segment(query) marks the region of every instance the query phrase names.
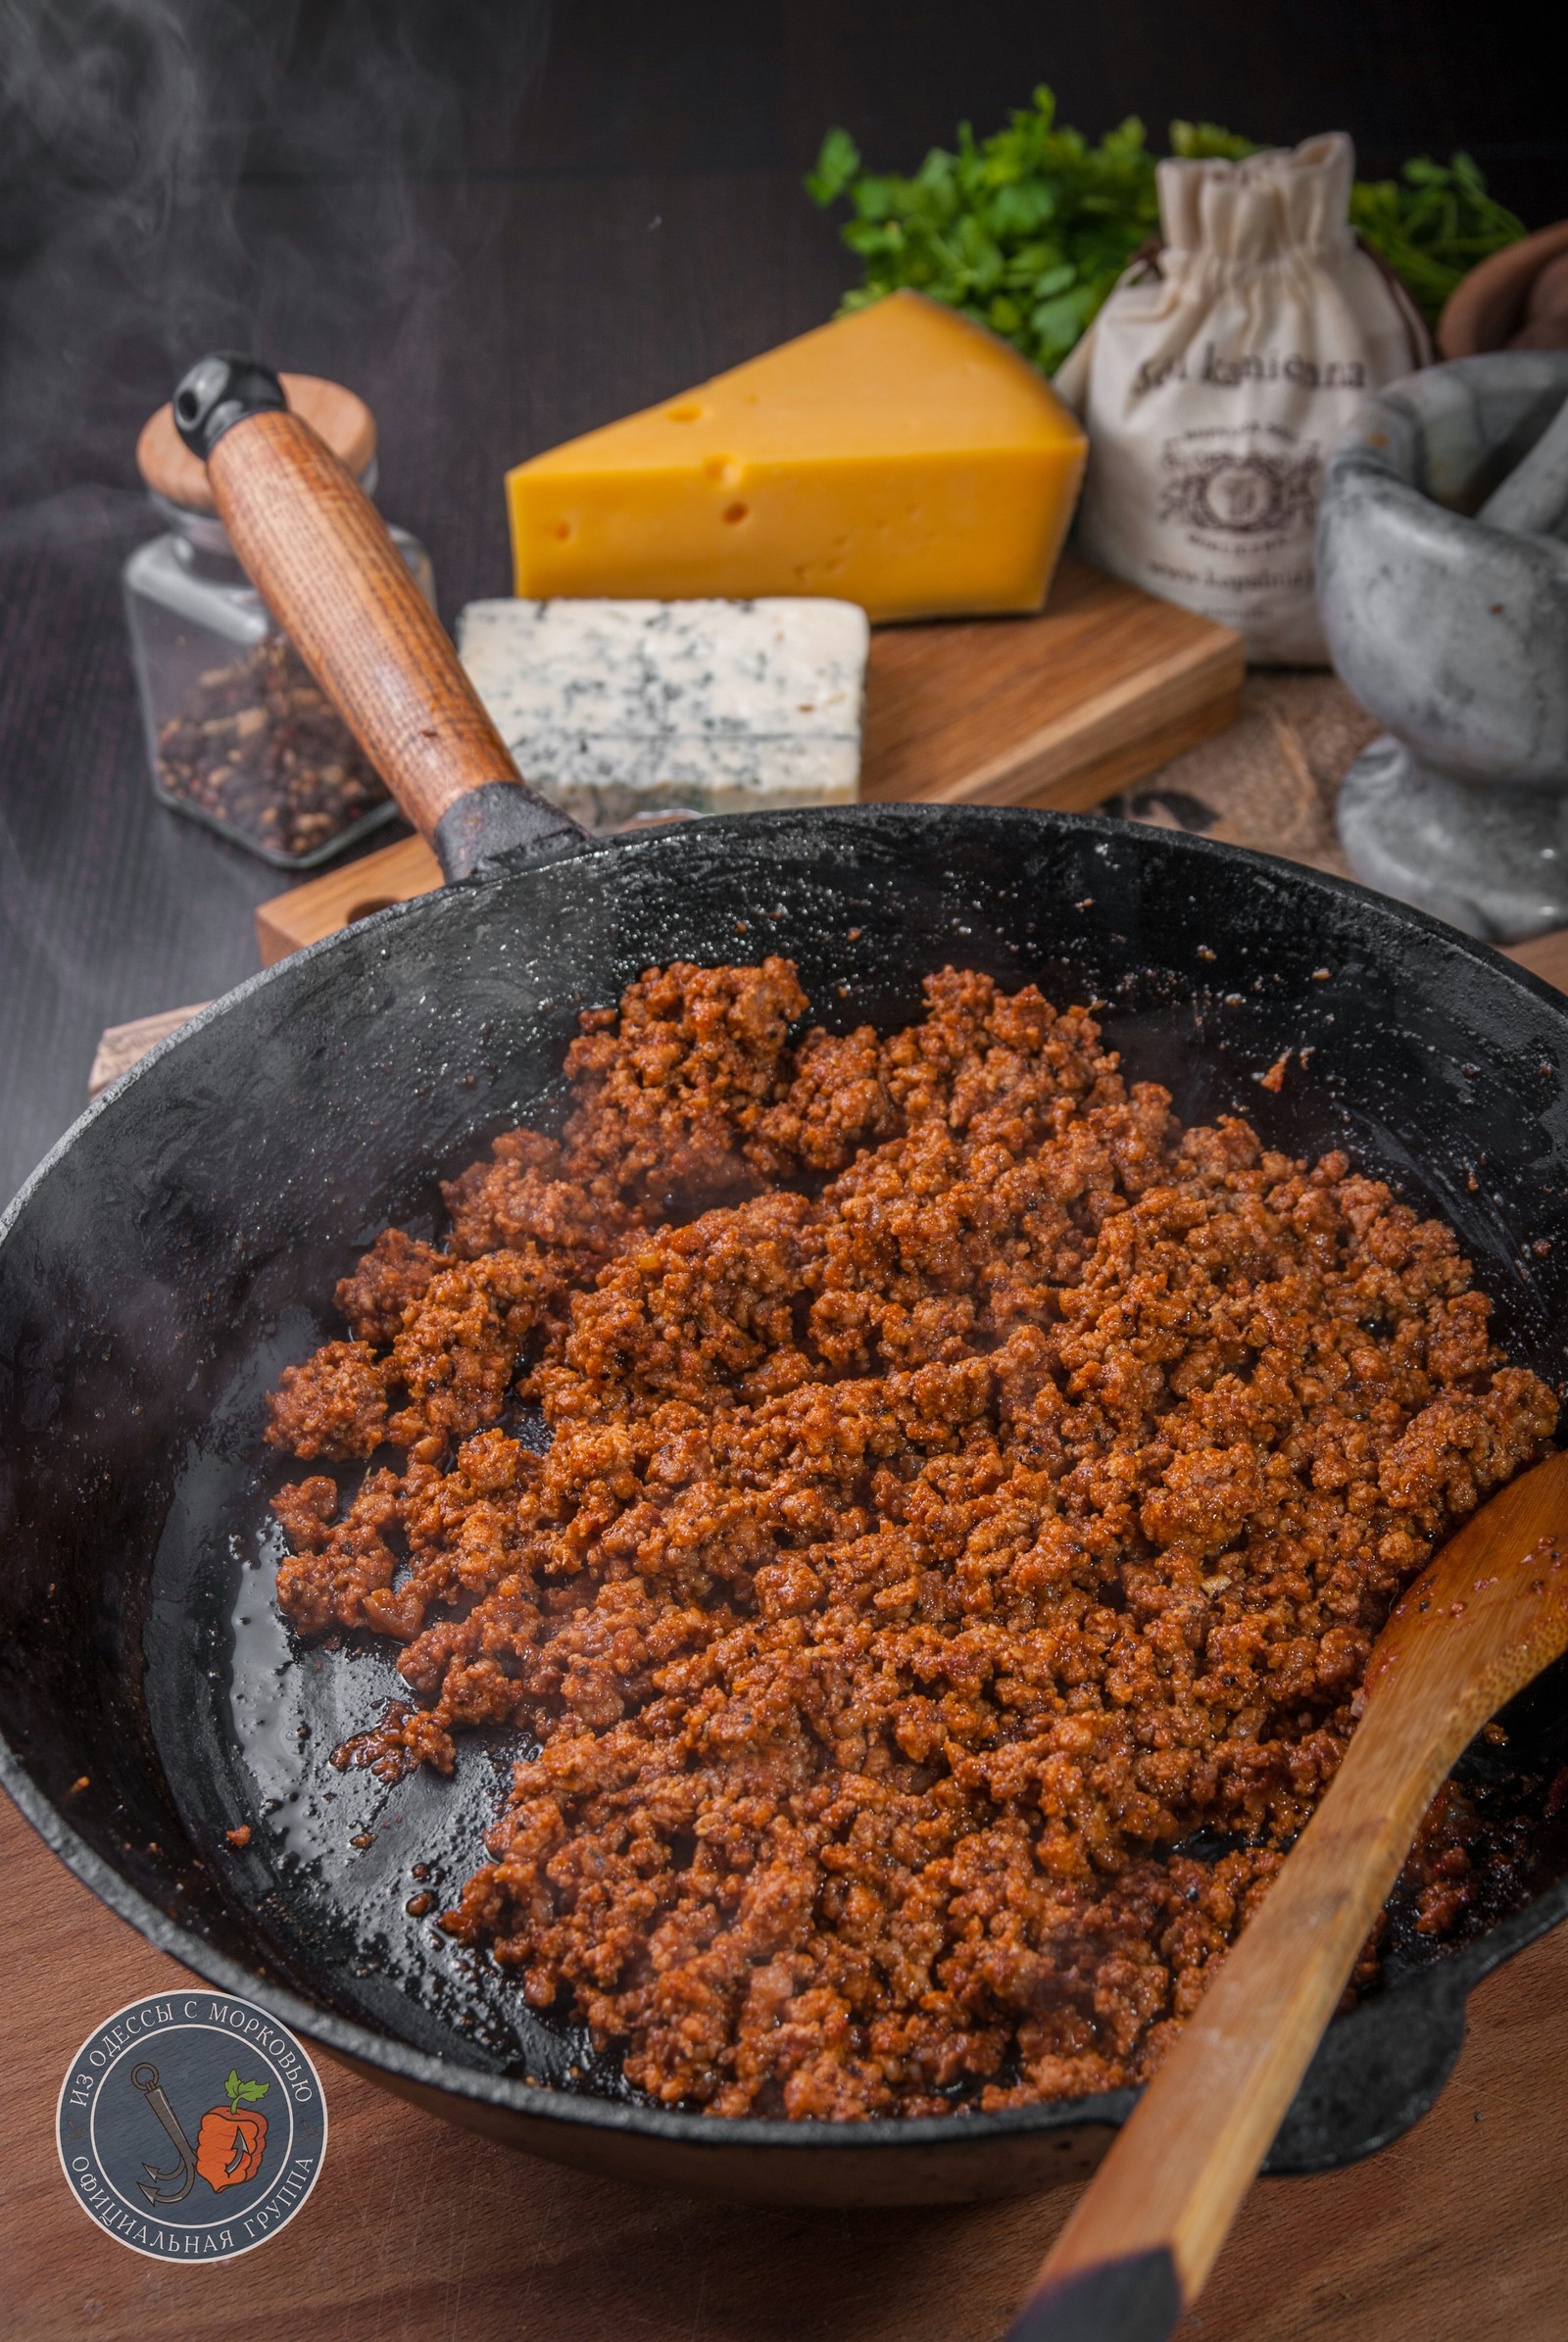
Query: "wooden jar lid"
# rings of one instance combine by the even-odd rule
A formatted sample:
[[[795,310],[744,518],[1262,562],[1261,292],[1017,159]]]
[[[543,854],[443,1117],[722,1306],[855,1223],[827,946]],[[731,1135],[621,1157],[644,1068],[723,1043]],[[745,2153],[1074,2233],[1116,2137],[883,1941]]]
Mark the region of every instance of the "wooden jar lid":
[[[371,411],[355,393],[327,379],[284,371],[280,376],[290,410],[302,415],[356,478],[363,473],[376,450],[376,424]],[[185,447],[174,426],[172,405],[166,404],[149,418],[137,439],[136,458],[141,476],[150,489],[176,506],[211,514],[216,509],[205,464]]]

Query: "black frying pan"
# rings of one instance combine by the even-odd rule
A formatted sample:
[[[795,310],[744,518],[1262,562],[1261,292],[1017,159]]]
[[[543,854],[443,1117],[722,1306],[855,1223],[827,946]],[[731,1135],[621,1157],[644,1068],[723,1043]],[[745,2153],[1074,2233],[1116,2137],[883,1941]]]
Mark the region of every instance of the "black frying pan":
[[[388,1220],[428,1235],[440,1224],[436,1186],[516,1119],[548,1120],[579,1007],[607,1003],[650,962],[788,953],[822,1022],[896,1024],[918,1014],[920,977],[950,961],[1039,984],[1057,1001],[1096,1000],[1133,1077],[1165,1081],[1187,1120],[1240,1108],[1273,1145],[1313,1152],[1335,1144],[1458,1227],[1513,1353],[1560,1384],[1568,1251],[1568,1002],[1478,944],[1358,889],[1201,840],[1052,813],[898,807],[750,817],[592,844],[519,788],[435,626],[398,599],[374,517],[304,427],[223,371],[207,400],[246,417],[215,443],[214,487],[241,550],[461,884],[366,921],[253,980],[194,1020],[103,1096],[40,1168],[0,1226],[0,1764],[16,1801],[80,1878],[158,1945],[433,2111],[566,2163],[695,2191],[823,2204],[955,2199],[1026,2189],[1093,2163],[1132,2093],[1017,2112],[837,2126],[672,2115],[640,2102],[571,2025],[526,2012],[518,1992],[406,1909],[422,1860],[438,1899],[466,1877],[511,1763],[507,1745],[468,1738],[454,1781],[332,1774],[326,1752],[379,1716],[394,1680],[380,1655],[293,1651],[272,1608],[266,1494],[285,1473],[261,1445],[262,1398],[280,1367],[340,1331],[322,1302]],[[1274,2148],[1270,2170],[1322,2170],[1385,2143],[1430,2106],[1458,2053],[1469,1987],[1568,1910],[1568,1836],[1551,1789],[1568,1758],[1568,1677],[1554,1669],[1513,1707],[1506,1748],[1478,1747],[1465,1762],[1485,1807],[1514,1838],[1470,1941],[1441,1957],[1396,1923],[1384,1988],[1331,2029]],[[1252,1077],[1302,1044],[1316,1053],[1273,1096]],[[280,583],[303,533],[314,567]],[[358,533],[343,558],[333,515]]]

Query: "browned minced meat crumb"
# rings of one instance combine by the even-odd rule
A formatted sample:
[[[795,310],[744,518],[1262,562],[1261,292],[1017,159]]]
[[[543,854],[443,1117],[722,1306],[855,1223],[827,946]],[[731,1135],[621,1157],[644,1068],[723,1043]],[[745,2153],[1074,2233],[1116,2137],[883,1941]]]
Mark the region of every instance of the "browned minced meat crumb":
[[[1393,1600],[1453,1523],[1544,1446],[1557,1407],[1544,1384],[1501,1360],[1454,1238],[1330,1154],[1313,1168],[1264,1148],[1244,1120],[1184,1131],[1159,1087],[1125,1084],[1091,1018],[963,972],[931,979],[926,1019],[901,1034],[789,1037],[806,1004],[790,966],[651,972],[571,1048],[575,1107],[560,1145],[519,1131],[451,1186],[448,1252],[388,1233],[339,1293],[355,1335],[284,1376],[270,1436],[306,1460],[402,1448],[345,1498],[324,1473],[280,1491],[280,1604],[301,1631],[368,1627],[398,1638],[409,1697],[337,1762],[450,1770],[461,1727],[510,1724],[538,1737],[447,1927],[519,1974],[529,2002],[582,2017],[655,2099],[718,2112],[845,2118],[1069,2097],[1137,2080],[1153,2067],[1341,1761],[1367,1654]],[[1465,1827],[1441,1815],[1419,1872],[1422,1927],[1446,1928],[1466,1897]],[[519,1374],[554,1434],[542,1458],[498,1427]],[[1203,1830],[1230,1848],[1205,1861],[1173,1850]]]
[[[385,1439],[387,1411],[384,1365],[378,1362],[369,1342],[336,1342],[324,1345],[303,1364],[284,1368],[277,1392],[269,1399],[270,1421],[267,1436],[270,1442],[300,1458],[367,1456]]]

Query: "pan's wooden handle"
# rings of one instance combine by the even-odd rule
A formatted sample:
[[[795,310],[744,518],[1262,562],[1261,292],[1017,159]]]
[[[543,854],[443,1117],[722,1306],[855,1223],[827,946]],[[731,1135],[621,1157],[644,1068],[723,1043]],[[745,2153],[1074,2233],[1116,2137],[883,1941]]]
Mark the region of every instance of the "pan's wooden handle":
[[[405,810],[428,840],[459,798],[473,788],[518,779],[512,758],[452,653],[452,647],[374,509],[344,466],[303,418],[285,411],[256,415],[220,437],[208,463],[215,500],[236,555],[306,662],[332,697]]]
[[[448,878],[468,875],[489,854],[583,833],[527,787],[373,505],[306,420],[284,409],[275,377],[247,361],[216,357],[190,370],[175,395],[174,415],[185,444],[206,458],[215,502],[237,556],[271,610],[412,820],[435,849]]]

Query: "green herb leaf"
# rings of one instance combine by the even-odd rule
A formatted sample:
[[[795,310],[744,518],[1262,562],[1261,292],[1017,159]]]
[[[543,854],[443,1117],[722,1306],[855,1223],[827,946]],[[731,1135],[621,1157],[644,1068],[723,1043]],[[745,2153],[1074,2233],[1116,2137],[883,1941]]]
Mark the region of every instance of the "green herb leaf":
[[[808,191],[818,205],[825,206],[837,198],[859,171],[861,157],[849,133],[841,128],[832,128],[825,136],[814,172],[806,181]]]
[[[1170,122],[1168,128],[1172,154],[1185,159],[1217,159],[1240,161],[1259,151],[1255,143],[1210,122],[1194,123],[1179,120]]]
[[[1350,224],[1401,278],[1432,324],[1463,275],[1483,259],[1525,235],[1524,222],[1487,194],[1485,179],[1471,158],[1461,151],[1446,167],[1421,157],[1405,163],[1398,180],[1355,184],[1350,201]]]
[[[954,150],[932,149],[911,176],[865,172],[855,140],[842,127],[829,130],[806,188],[819,206],[846,199],[853,213],[840,232],[863,264],[864,283],[845,296],[844,313],[902,288],[914,288],[992,327],[1047,372],[1061,364],[1141,246],[1159,231],[1154,161],[1141,121],[1130,117],[1094,146],[1077,130],[1056,124],[1054,95],[1043,84],[1003,129],[977,142],[968,123],[959,126]],[[1525,232],[1521,221],[1491,198],[1472,158],[1457,153],[1446,167],[1425,158],[1408,162],[1396,181],[1356,184],[1351,196],[1350,223],[1401,278],[1432,321],[1465,270]],[[1241,160],[1259,150],[1251,140],[1212,123],[1176,121],[1169,125],[1171,151],[1184,158]]]
[[[1033,289],[1038,299],[1045,300],[1062,291],[1073,282],[1077,271],[1071,263],[1063,263],[1056,266],[1046,268],[1036,280]]]

